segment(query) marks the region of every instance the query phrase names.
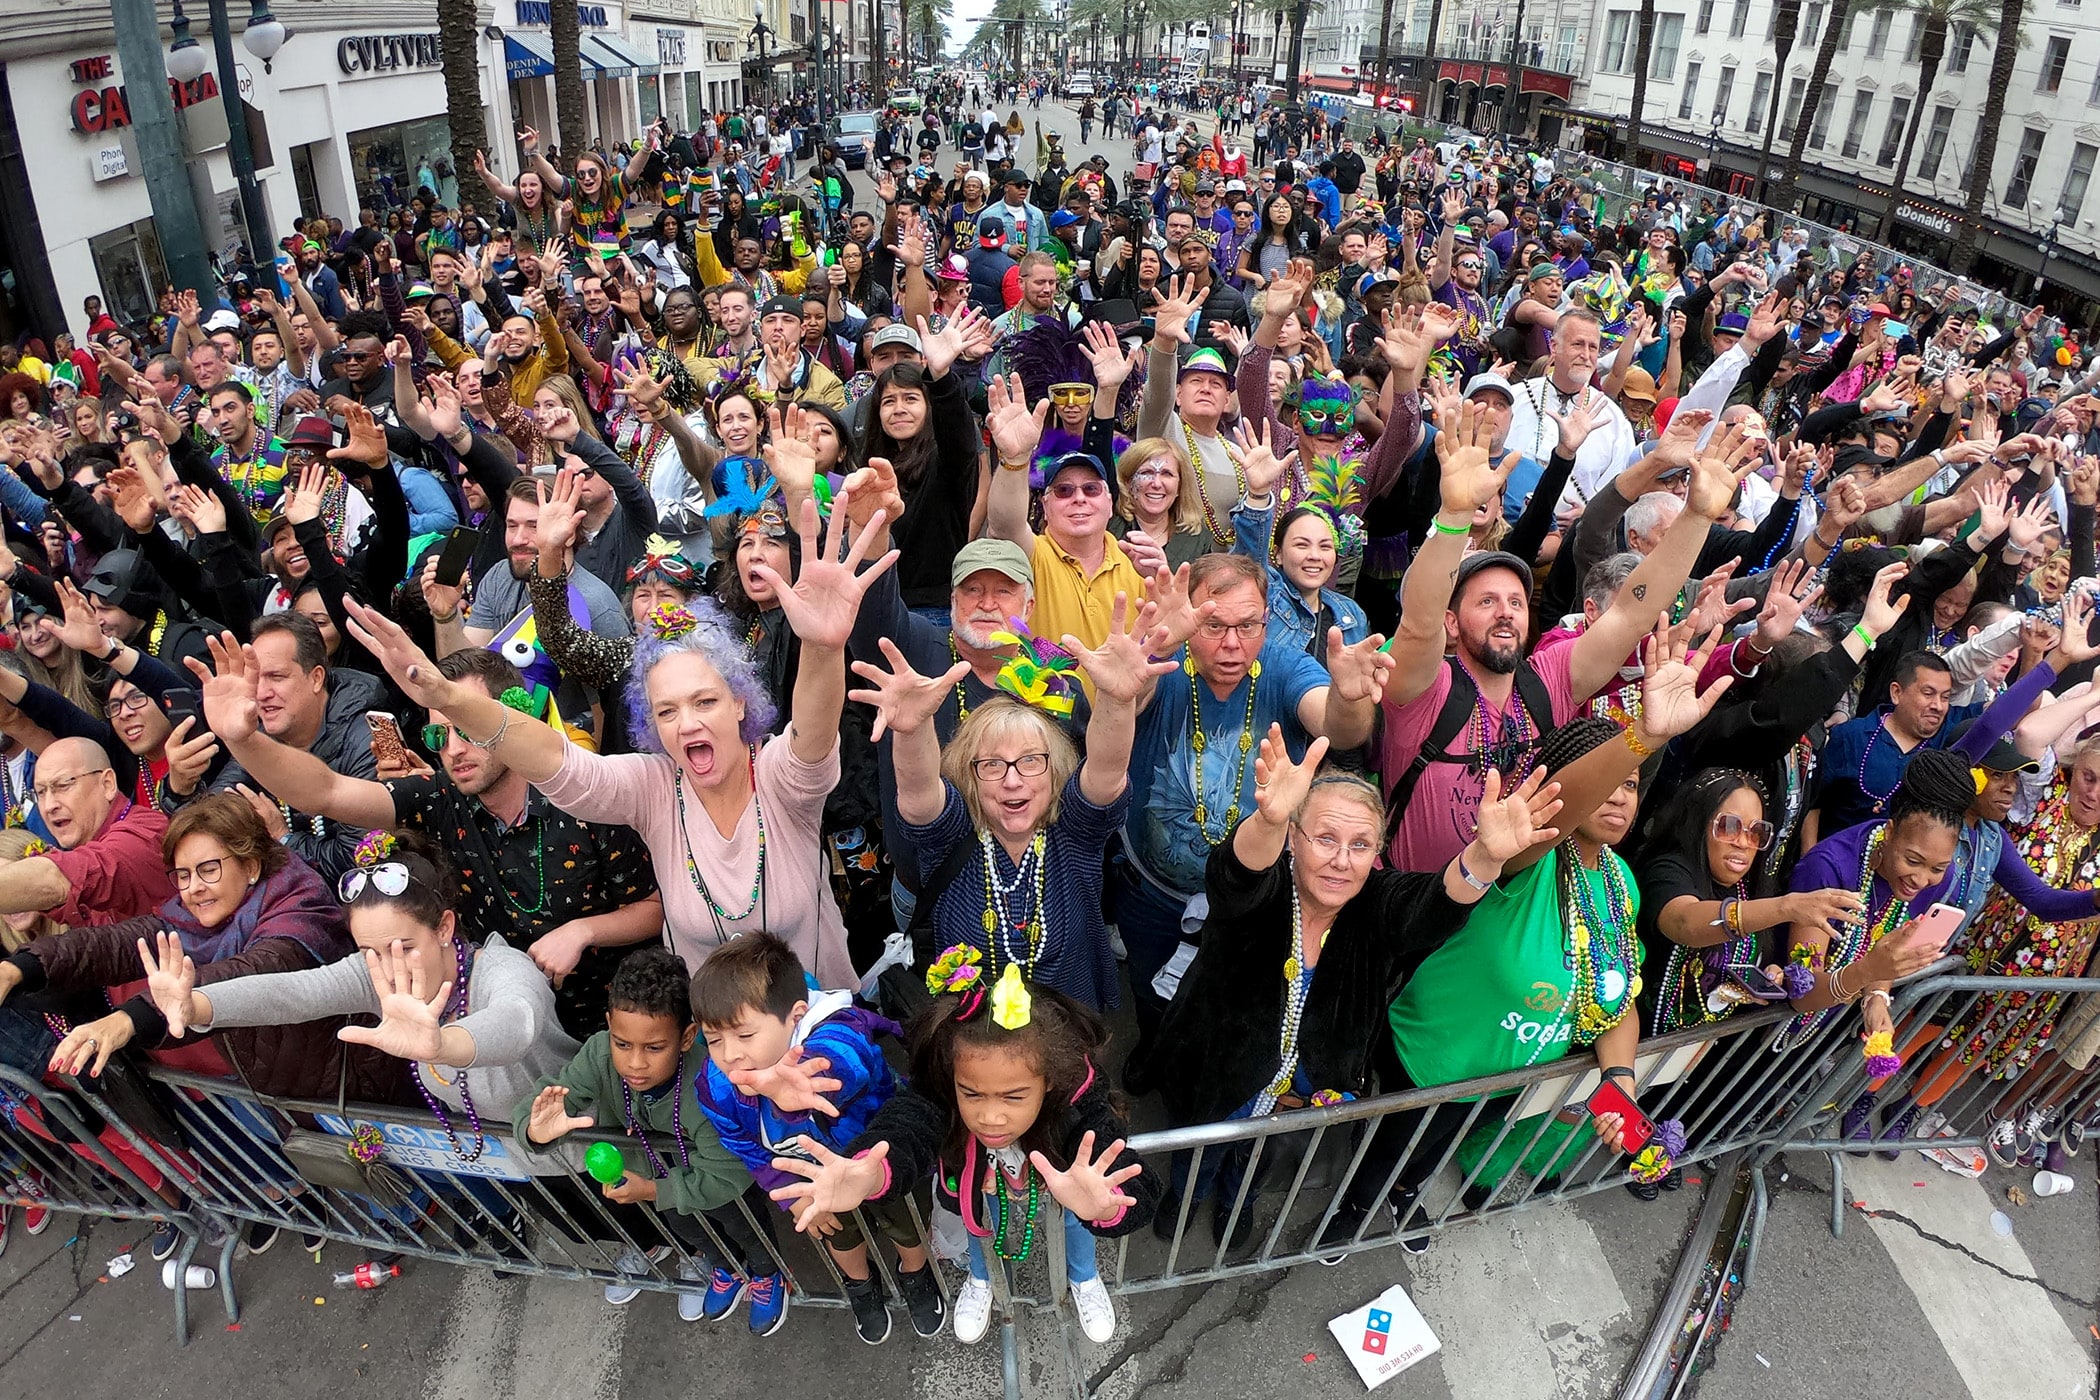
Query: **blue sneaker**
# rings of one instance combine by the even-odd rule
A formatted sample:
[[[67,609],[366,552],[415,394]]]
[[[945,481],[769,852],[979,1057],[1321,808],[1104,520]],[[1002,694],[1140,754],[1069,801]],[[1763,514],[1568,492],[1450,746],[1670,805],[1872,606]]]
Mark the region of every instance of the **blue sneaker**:
[[[1870,1144],[1875,1138],[1873,1119],[1878,1097],[1870,1090],[1858,1096],[1843,1116],[1840,1127],[1840,1136],[1848,1142]]]
[[[770,1336],[783,1325],[789,1304],[790,1290],[783,1275],[776,1273],[751,1280],[747,1289],[750,1300],[749,1325],[751,1332],[758,1337]]]
[[[719,1321],[730,1313],[746,1292],[746,1281],[730,1270],[718,1267],[712,1270],[711,1281],[706,1293],[702,1311],[703,1317],[710,1322]]]

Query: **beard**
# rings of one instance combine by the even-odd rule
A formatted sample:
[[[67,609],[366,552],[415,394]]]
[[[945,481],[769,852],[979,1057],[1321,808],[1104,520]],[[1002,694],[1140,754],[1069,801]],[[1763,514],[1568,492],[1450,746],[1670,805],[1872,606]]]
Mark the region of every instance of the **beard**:
[[[989,624],[981,628],[967,624],[961,614],[951,614],[951,628],[956,638],[966,645],[978,650],[993,650],[999,645],[990,640],[991,632],[1005,630],[1007,624],[1003,622]]]
[[[1504,646],[1498,645],[1490,639],[1484,639],[1476,651],[1475,658],[1488,673],[1498,675],[1514,674],[1524,657],[1521,643],[1515,643]]]

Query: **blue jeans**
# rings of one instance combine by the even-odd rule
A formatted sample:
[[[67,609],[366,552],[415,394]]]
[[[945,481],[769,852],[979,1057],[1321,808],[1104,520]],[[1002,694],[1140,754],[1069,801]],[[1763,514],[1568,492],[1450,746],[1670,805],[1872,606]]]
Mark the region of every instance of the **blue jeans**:
[[[908,929],[916,908],[918,895],[905,888],[900,880],[893,875],[891,889],[891,896],[894,922],[900,934]]]
[[[1060,1210],[1065,1241],[1067,1278],[1070,1283],[1089,1282],[1098,1276],[1096,1261],[1096,1239],[1081,1220],[1070,1212]],[[986,1281],[988,1277],[983,1240],[973,1234],[968,1237],[968,1266],[971,1278],[978,1281]]]
[[[59,1042],[41,1016],[26,1012],[15,1006],[0,1005],[0,1062],[20,1070],[32,1079],[40,1078]]]
[[[1181,920],[1187,900],[1169,894],[1133,869],[1125,856],[1117,862],[1112,911],[1125,948],[1139,1034],[1139,1048],[1133,1051],[1133,1057],[1140,1055],[1163,1018],[1167,1003],[1152,987],[1153,978],[1172,957],[1182,939]]]

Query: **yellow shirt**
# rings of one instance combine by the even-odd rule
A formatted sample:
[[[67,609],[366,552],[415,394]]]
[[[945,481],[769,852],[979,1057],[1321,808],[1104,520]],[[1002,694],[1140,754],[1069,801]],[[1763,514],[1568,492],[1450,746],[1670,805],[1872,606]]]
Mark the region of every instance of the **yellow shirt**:
[[[1114,537],[1106,537],[1102,566],[1090,577],[1078,559],[1057,545],[1047,533],[1036,533],[1031,563],[1034,574],[1035,607],[1032,629],[1036,635],[1058,643],[1068,632],[1090,647],[1099,647],[1109,634],[1116,594],[1121,591],[1129,601],[1125,627],[1130,626],[1143,599],[1144,580]]]

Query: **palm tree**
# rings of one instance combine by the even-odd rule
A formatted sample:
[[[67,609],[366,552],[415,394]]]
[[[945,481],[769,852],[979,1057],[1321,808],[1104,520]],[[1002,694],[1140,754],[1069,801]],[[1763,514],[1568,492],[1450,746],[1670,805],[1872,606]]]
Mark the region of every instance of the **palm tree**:
[[[1912,8],[1920,29],[1917,58],[1919,73],[1916,93],[1890,187],[1890,195],[1880,225],[1879,236],[1886,242],[1892,230],[1896,207],[1909,169],[1915,143],[1943,60],[1950,31],[1958,26],[1973,31],[1988,42],[1997,31],[1999,6],[1991,0],[1906,0],[1896,8]]]
[[[2026,0],[2002,0],[1987,95],[1978,131],[1961,228],[1951,259],[1951,271],[1965,276],[1975,260],[1982,231],[1982,210],[1991,187],[1996,152]]]
[[[1628,147],[1625,164],[1638,168],[1641,150],[1641,127],[1645,103],[1647,80],[1652,54],[1653,36],[1656,18],[1655,0],[1641,0],[1638,13],[1634,79],[1628,130]]]
[[[1839,46],[1848,36],[1852,0],[1833,0],[1818,47],[1816,59],[1808,79],[1801,112],[1797,118],[1786,163],[1770,202],[1776,210],[1790,211],[1797,203],[1796,185],[1807,141],[1814,126],[1828,75]]]
[[[1436,77],[1436,49],[1443,13],[1443,0],[1432,0],[1431,10],[1418,64],[1417,72],[1423,75],[1418,102],[1421,109],[1418,115],[1426,122],[1440,119],[1440,112],[1432,112],[1431,108],[1436,106],[1434,96],[1439,87]]]
[[[1766,201],[1769,189],[1768,173],[1780,106],[1787,83],[1786,65],[1798,32],[1801,0],[1783,0],[1775,9],[1773,35],[1775,60],[1769,110],[1766,116],[1758,171],[1759,183],[1758,198],[1761,203]]]
[[[479,93],[479,60],[480,26],[477,20],[475,0],[437,0],[437,18],[450,124],[452,162],[464,192],[468,184],[464,173],[474,169],[476,156],[486,151],[488,140]],[[479,200],[482,193],[477,190],[474,199]]]
[[[570,161],[589,146],[587,112],[580,58],[580,24],[577,6],[556,0],[549,8],[549,36],[555,68],[556,112],[561,151]]]

